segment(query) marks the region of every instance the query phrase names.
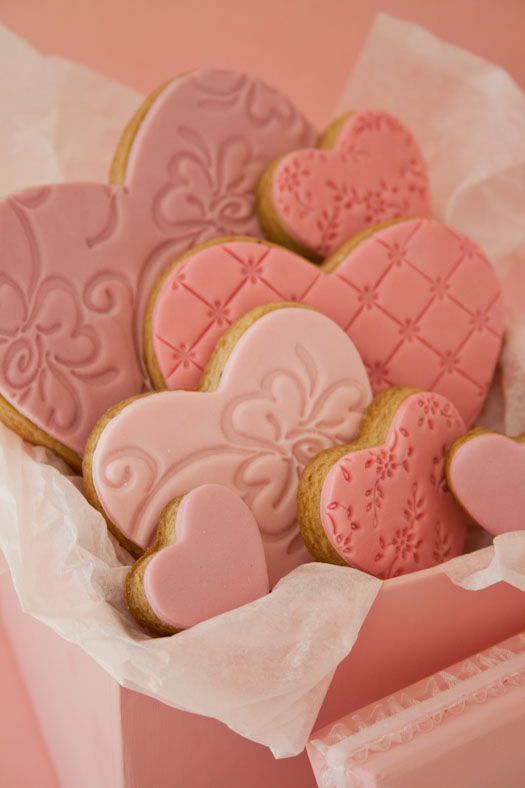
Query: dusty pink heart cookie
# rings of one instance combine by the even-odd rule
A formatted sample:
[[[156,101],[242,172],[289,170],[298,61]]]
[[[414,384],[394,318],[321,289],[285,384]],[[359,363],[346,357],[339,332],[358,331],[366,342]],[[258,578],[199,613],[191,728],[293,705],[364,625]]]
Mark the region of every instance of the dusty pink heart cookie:
[[[495,536],[507,532],[525,529],[525,434],[514,439],[497,433],[474,430],[458,440],[451,448],[446,467],[448,484],[453,494],[461,505],[479,525]]]
[[[456,405],[467,425],[472,424],[484,402],[500,350],[503,331],[503,310],[499,283],[492,265],[466,237],[435,220],[412,220],[384,228],[345,254],[344,250],[319,268],[287,250],[244,240],[233,240],[199,250],[169,268],[153,291],[145,325],[147,365],[156,388],[193,388],[198,380],[218,339],[229,325],[253,307],[279,300],[291,300],[314,306],[337,322],[349,334],[364,360],[374,392],[396,385],[408,385],[444,394]]]
[[[88,443],[84,465],[85,488],[89,498],[103,511],[120,540],[137,553],[147,548],[153,540],[162,509],[174,498],[203,483],[222,484],[240,495],[255,516],[262,535],[272,587],[278,579],[309,558],[296,523],[296,495],[299,476],[306,462],[323,449],[353,437],[372,395],[365,368],[352,342],[334,322],[314,310],[280,304],[256,310],[234,325],[214,355],[199,391],[170,391],[155,393],[123,404],[99,423]]]
[[[320,148],[300,150],[288,154],[269,166],[258,183],[257,194],[258,213],[267,237],[318,261],[328,256],[355,235],[375,225],[403,217],[424,217],[429,215],[429,200],[426,167],[418,146],[411,133],[394,117],[383,111],[359,111],[343,117],[334,123],[322,139]]]
[[[400,387],[385,391],[376,398],[362,421],[357,440],[352,444],[327,450],[310,462],[302,476],[298,496],[300,527],[306,543],[315,558],[335,563],[347,564],[384,579],[432,566],[460,554],[463,549],[468,518],[449,492],[445,478],[444,466],[448,450],[465,428],[459,413],[447,399],[439,395]]]
[[[98,417],[112,404],[141,390],[144,381],[141,365],[141,326],[145,300],[154,280],[169,262],[195,244],[224,234],[241,233],[260,234],[252,191],[261,169],[275,156],[313,140],[313,130],[287,99],[256,79],[234,72],[207,70],[182,76],[151,96],[123,135],[112,169],[113,186],[85,183],[53,185],[27,191],[5,198],[0,205],[0,416],[29,440],[51,446],[73,464],[79,464],[87,435]]]
[[[127,578],[126,596],[129,607],[140,622],[162,634],[176,632],[253,601],[269,592],[268,574],[261,536],[256,522],[248,507],[236,493],[220,485],[206,484],[196,488],[168,506],[162,516],[154,548],[134,565]]]

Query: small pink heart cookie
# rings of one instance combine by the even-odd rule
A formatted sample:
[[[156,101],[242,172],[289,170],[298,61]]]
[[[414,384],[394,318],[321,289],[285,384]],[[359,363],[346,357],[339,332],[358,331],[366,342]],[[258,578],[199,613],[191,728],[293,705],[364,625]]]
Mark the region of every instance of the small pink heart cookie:
[[[344,248],[322,266],[315,266],[288,250],[248,239],[229,239],[195,250],[166,270],[153,290],[144,326],[146,361],[155,388],[194,388],[197,384],[214,346],[229,325],[254,307],[280,300],[291,300],[315,307],[337,322],[353,340],[366,366],[374,393],[399,384],[439,392],[453,402],[469,427],[483,406],[500,350],[503,332],[503,309],[499,282],[492,265],[469,239],[434,219],[404,221],[378,231],[365,240]]]
[[[195,244],[227,233],[261,235],[255,211],[254,186],[262,168],[276,156],[313,141],[314,131],[290,102],[264,83],[241,73],[205,69],[179,77],[150,96],[127,128],[118,147],[111,173],[111,185],[88,183],[57,184],[29,190],[0,200],[0,418],[29,440],[52,448],[73,465],[79,466],[87,437],[97,419],[111,405],[142,390],[145,379],[141,363],[141,329],[145,303],[153,282],[167,264]]]
[[[476,429],[459,438],[451,447],[447,461],[446,470],[448,484],[455,498],[474,520],[486,530],[495,536],[507,532],[525,529],[525,434],[512,438],[496,433]]]
[[[218,484],[205,484],[168,504],[161,516],[154,546],[130,570],[126,582],[126,600],[131,611],[140,623],[159,634],[172,634],[252,601],[270,592],[263,545],[257,524],[250,510],[237,494]]]
[[[418,146],[410,132],[395,118],[383,111],[359,111],[342,117],[333,124],[321,139],[318,148],[301,150],[285,155],[267,168],[257,185],[257,207],[261,223],[268,238],[291,248],[316,261],[324,259],[354,236],[376,225],[401,218],[428,216],[430,211],[426,167]]]
[[[321,450],[353,438],[372,396],[365,368],[353,343],[335,323],[313,309],[278,303],[255,310],[233,325],[214,353],[198,391],[169,391],[154,393],[121,404],[106,414],[91,435],[84,462],[85,489],[90,500],[101,509],[121,542],[137,555],[151,546],[162,510],[171,500],[200,485],[208,483],[222,484],[240,495],[255,516],[261,532],[272,586],[284,575],[309,558],[301,538],[296,519],[296,495],[299,476],[306,463]]]
[[[331,448],[321,453],[308,464],[301,479],[298,495],[298,516],[303,537],[311,553],[319,560],[352,566],[384,579],[432,566],[460,554],[464,546],[468,517],[457,504],[446,485],[444,467],[447,453],[454,440],[464,433],[464,423],[454,406],[443,396],[406,388],[394,388],[380,394],[374,401],[362,422],[356,441],[350,445]]]

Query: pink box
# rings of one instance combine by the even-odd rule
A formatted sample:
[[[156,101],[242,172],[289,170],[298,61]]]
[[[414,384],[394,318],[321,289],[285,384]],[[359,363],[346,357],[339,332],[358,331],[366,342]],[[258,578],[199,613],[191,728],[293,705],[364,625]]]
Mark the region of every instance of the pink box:
[[[122,688],[76,646],[67,643],[44,625],[22,613],[7,573],[0,578],[0,620],[15,654],[57,775],[63,788],[169,788],[176,786],[282,787],[316,785],[306,754],[277,762],[266,748],[245,740],[215,720],[179,711],[135,692]],[[503,583],[473,593],[454,585],[438,567],[385,582],[350,655],[339,665],[316,724],[322,726],[495,643],[521,630],[525,619],[525,593]]]
[[[525,783],[525,750],[523,743],[525,732],[525,632],[433,675],[341,719],[314,734],[310,739],[307,750],[320,788],[408,788],[454,786],[485,788],[521,788]]]

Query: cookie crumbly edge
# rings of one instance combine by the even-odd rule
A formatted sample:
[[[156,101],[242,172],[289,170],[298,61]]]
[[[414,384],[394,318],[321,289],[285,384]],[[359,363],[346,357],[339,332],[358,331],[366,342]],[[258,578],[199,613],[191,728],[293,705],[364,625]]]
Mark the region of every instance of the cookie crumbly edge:
[[[175,80],[170,80],[163,83],[148,95],[137,110],[125,127],[118,142],[110,165],[109,174],[109,183],[113,185],[123,185],[125,180],[126,172],[130,154],[133,146],[134,141],[144,120],[159,96]]]
[[[176,542],[176,521],[180,505],[185,496],[178,496],[166,505],[160,516],[155,542],[135,563],[130,569],[125,579],[125,600],[129,610],[142,627],[152,634],[167,636],[175,634],[180,631],[159,619],[151,607],[147,599],[144,587],[144,577],[147,566],[157,552]]]
[[[315,456],[304,469],[299,482],[297,497],[298,521],[303,539],[310,553],[316,560],[344,566],[348,565],[331,544],[327,536],[322,523],[320,505],[322,490],[328,474],[334,465],[345,456],[354,452],[379,446],[384,443],[393,420],[401,404],[410,397],[420,393],[421,389],[399,386],[390,388],[378,394],[369,406],[362,420],[355,440],[348,444],[329,448]]]
[[[69,465],[73,470],[80,471],[82,466],[82,460],[80,456],[70,448],[50,435],[25,416],[12,405],[4,397],[0,395],[0,419],[6,426],[14,431],[23,439],[36,446],[42,446],[51,450]]]

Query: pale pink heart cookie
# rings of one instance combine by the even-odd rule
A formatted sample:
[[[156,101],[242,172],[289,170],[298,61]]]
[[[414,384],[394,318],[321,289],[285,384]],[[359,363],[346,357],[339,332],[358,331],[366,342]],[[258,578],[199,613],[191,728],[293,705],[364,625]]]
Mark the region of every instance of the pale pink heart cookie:
[[[349,565],[384,579],[432,566],[460,554],[464,546],[468,517],[455,501],[446,484],[444,466],[450,445],[466,430],[463,421],[454,406],[443,396],[401,387],[382,392],[375,400],[362,422],[357,439],[353,444],[333,448],[323,452],[309,463],[302,476],[298,494],[299,522],[304,539],[312,554],[319,560]]]
[[[165,272],[152,292],[145,324],[146,361],[156,388],[192,388],[197,384],[214,346],[227,327],[253,307],[278,300],[291,300],[314,306],[337,322],[350,336],[364,360],[374,392],[396,385],[408,385],[444,394],[456,405],[467,425],[472,424],[483,405],[500,350],[503,331],[503,309],[499,282],[491,264],[466,237],[436,220],[413,220],[386,227],[317,267],[288,250],[244,239],[228,240],[193,252]]]
[[[161,634],[171,634],[253,601],[269,592],[268,574],[261,536],[256,522],[248,507],[236,493],[220,485],[208,484],[200,486],[168,505],[162,515],[154,547],[132,567],[126,580],[126,599],[131,611],[141,624]]]
[[[446,469],[448,484],[453,494],[461,505],[478,524],[495,536],[507,532],[525,529],[525,434],[515,438],[481,430],[473,430],[453,444],[448,457]]]
[[[288,154],[269,166],[259,181],[257,189],[257,205],[259,216],[267,237],[318,261],[330,255],[351,238],[375,225],[405,217],[426,217],[430,212],[426,166],[418,146],[411,133],[394,117],[383,111],[359,111],[343,117],[334,123],[322,138],[319,148],[300,150]]]
[[[299,476],[306,463],[322,449],[353,438],[372,395],[366,371],[354,344],[333,321],[313,310],[285,304],[277,304],[256,310],[234,325],[217,348],[198,391],[165,391],[137,398],[110,411],[97,425],[88,444],[84,464],[85,489],[90,500],[102,510],[119,539],[135,553],[148,548],[153,540],[162,509],[174,498],[203,483],[222,484],[240,495],[255,516],[263,538],[271,584],[309,558],[296,522],[296,495]]]
[[[0,417],[28,439],[55,448],[67,461],[78,465],[89,430],[108,406],[142,390],[141,331],[145,300],[156,277],[170,261],[195,244],[220,235],[235,233],[260,234],[252,193],[260,171],[274,157],[313,140],[314,131],[288,100],[257,79],[234,72],[207,70],[181,76],[150,97],[124,133],[112,169],[113,186],[85,183],[45,186],[5,198],[0,205]]]

